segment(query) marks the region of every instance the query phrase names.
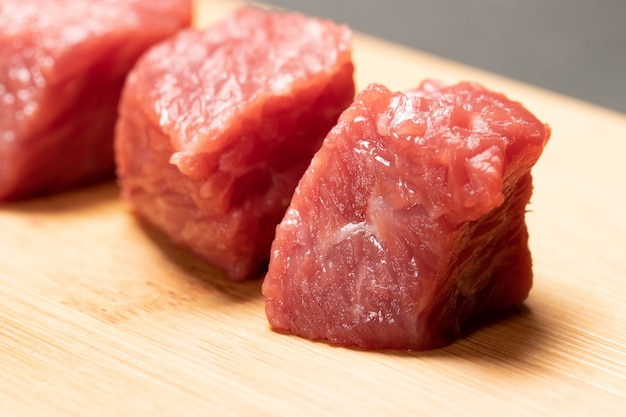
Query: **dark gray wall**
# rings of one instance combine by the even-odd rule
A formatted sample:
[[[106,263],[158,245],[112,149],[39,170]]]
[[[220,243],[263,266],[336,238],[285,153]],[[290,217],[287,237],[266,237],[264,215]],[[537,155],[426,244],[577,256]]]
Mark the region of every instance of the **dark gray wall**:
[[[354,29],[539,86],[611,108],[626,113],[626,0],[369,0],[269,0],[270,4],[349,24]]]

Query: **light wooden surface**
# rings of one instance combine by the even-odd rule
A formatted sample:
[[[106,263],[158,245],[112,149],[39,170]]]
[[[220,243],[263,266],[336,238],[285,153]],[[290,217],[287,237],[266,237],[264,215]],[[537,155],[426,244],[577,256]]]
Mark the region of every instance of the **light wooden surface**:
[[[427,352],[365,352],[340,348],[271,332],[266,322],[259,281],[232,284],[189,254],[170,245],[162,235],[138,223],[121,201],[113,182],[50,198],[0,205],[0,415],[18,416],[97,416],[276,415],[284,416],[345,414],[364,416],[451,415],[477,416],[560,415],[591,416],[626,415],[626,164],[626,116],[364,36],[356,36],[354,46],[358,85],[376,81],[396,89],[412,88],[423,78],[435,77],[450,81],[472,79],[517,99],[553,128],[553,137],[534,172],[535,191],[528,217],[535,268],[535,286],[523,310],[483,328],[446,348]],[[198,24],[208,24],[236,5],[227,1],[205,1]]]

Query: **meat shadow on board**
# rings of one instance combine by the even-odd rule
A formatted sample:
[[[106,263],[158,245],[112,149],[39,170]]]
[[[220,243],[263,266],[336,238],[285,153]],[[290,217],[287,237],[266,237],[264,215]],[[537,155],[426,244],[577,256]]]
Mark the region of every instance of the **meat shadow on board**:
[[[526,303],[510,307],[498,313],[483,314],[472,319],[461,328],[462,336],[446,346],[438,349],[423,351],[408,351],[390,350],[385,353],[401,357],[456,357],[463,360],[470,360],[475,364],[485,364],[489,366],[500,365],[505,366],[517,363],[525,363],[528,357],[534,357],[549,349],[552,343],[548,336],[549,332],[545,322],[539,314],[533,311],[532,307]]]
[[[177,245],[171,241],[169,237],[138,216],[134,216],[136,225],[141,231],[159,250],[167,259],[182,270],[185,274],[194,278],[202,285],[212,286],[211,288],[220,292],[230,298],[234,303],[256,299],[262,299],[261,289],[262,281],[265,271],[259,271],[258,275],[241,282],[235,282],[227,278],[225,274],[213,267],[207,262],[186,248]]]
[[[0,212],[5,211],[9,211],[29,213],[43,213],[52,214],[57,212],[62,213],[74,211],[93,206],[112,202],[119,199],[120,190],[114,179],[112,179],[87,184],[62,191],[51,193],[42,193],[28,197],[5,200],[0,200]]]

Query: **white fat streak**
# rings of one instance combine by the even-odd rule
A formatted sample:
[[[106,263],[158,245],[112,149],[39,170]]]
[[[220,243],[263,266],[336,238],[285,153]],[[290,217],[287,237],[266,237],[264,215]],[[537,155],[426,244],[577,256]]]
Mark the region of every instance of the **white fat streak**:
[[[354,222],[346,224],[340,228],[336,235],[337,237],[341,238],[337,240],[343,240],[347,237],[352,236],[354,233],[362,231],[367,231],[367,223],[363,221],[364,222],[360,222],[354,223]]]
[[[389,161],[385,159],[379,155],[376,155],[374,158],[375,160],[384,165],[388,167],[391,165],[390,161]]]

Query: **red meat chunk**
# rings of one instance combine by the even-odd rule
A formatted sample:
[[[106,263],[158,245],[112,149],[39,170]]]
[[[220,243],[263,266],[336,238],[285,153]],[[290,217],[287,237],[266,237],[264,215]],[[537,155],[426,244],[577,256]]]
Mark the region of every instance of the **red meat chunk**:
[[[189,26],[191,18],[191,5],[189,1],[171,0],[156,1],[144,0],[2,0],[0,4],[0,201],[53,192],[114,176],[113,137],[119,97],[126,75],[140,54],[154,43],[170,35],[182,26]]]
[[[271,327],[311,339],[327,339],[333,344],[371,349],[393,348],[423,350],[442,346],[461,336],[464,323],[478,314],[499,311],[525,300],[533,282],[525,214],[532,187],[530,171],[547,142],[550,130],[519,104],[471,82],[450,86],[431,81],[412,92],[394,93],[379,85],[370,85],[342,115],[337,125],[329,134],[299,184],[286,215],[278,227],[267,274],[263,286],[267,314]]]
[[[351,33],[347,27],[293,13],[273,12],[245,6],[205,31],[187,30],[154,48],[140,60],[128,79],[123,95],[116,137],[116,156],[122,193],[138,215],[166,233],[175,243],[189,248],[234,280],[247,279],[267,266],[275,228],[282,218],[298,181],[325,136],[354,97],[353,66],[351,59]]]

